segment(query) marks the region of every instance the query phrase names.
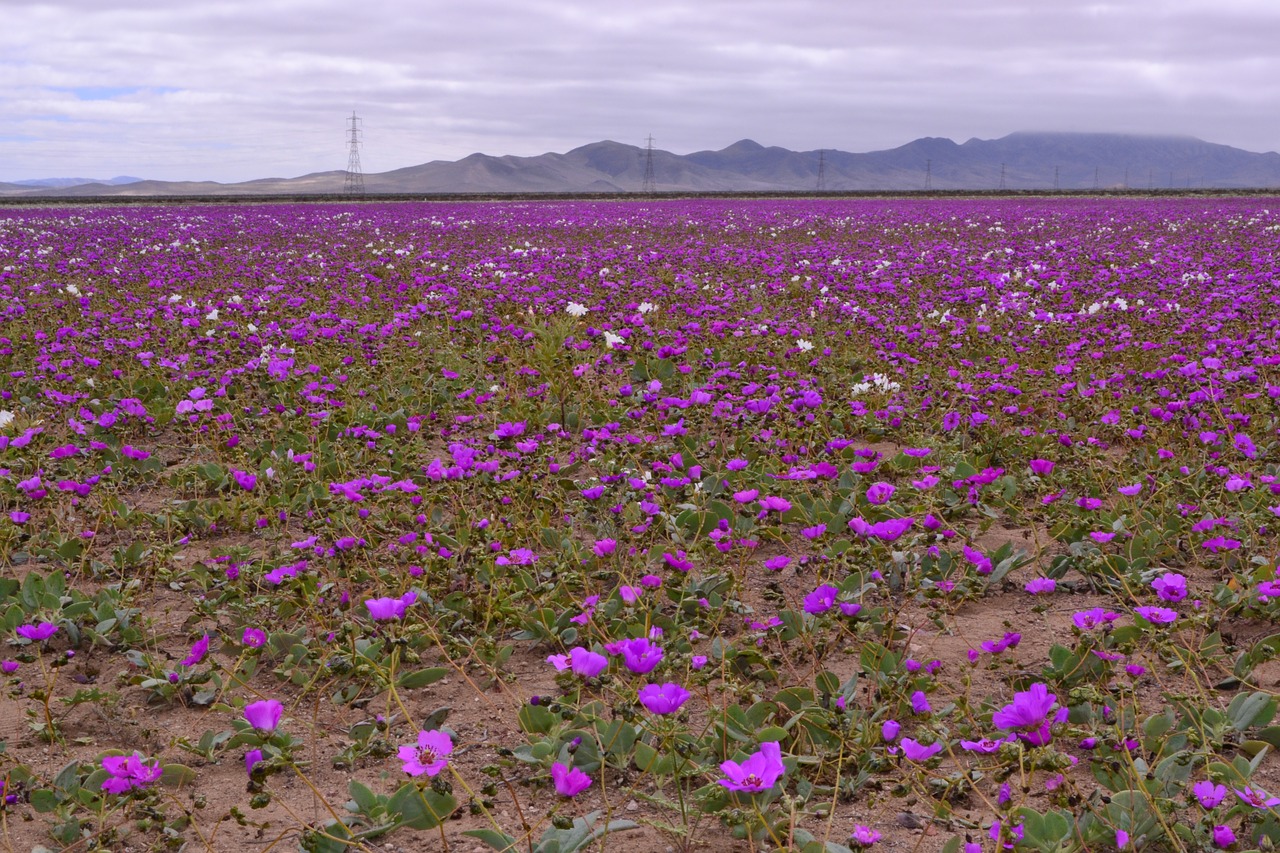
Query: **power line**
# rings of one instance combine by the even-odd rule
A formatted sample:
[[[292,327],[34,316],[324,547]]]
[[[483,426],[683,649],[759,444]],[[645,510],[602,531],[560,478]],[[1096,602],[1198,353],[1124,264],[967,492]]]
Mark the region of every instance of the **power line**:
[[[654,173],[653,158],[653,138],[651,134],[646,138],[645,161],[645,170],[642,183],[642,192],[646,194],[652,194],[656,192],[656,182]]]
[[[360,137],[362,132],[360,128],[361,122],[353,110],[352,116],[347,121],[349,132],[349,155],[344,184],[344,195],[359,196],[364,195],[365,190],[359,152]]]

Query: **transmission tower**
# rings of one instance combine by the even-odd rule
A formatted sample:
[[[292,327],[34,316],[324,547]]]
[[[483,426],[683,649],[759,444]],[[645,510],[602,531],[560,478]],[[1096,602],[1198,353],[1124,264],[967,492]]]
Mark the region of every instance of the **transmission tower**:
[[[645,163],[645,170],[642,183],[642,192],[646,194],[652,194],[656,192],[656,184],[654,172],[653,157],[653,138],[651,134],[646,138]]]
[[[1100,187],[1099,178],[1099,171],[1100,167],[1095,166],[1095,175],[1093,185],[1093,189],[1097,191]]]
[[[364,195],[365,191],[359,152],[360,137],[362,132],[360,128],[361,122],[353,110],[352,116],[347,120],[349,135],[349,158],[345,175],[344,190],[344,195],[355,196]]]
[[[1002,163],[1001,168],[999,188],[1002,191],[1006,189],[1006,164]]]
[[[819,150],[819,161],[817,175],[817,190],[820,192],[826,190],[825,155],[825,151]]]
[[[1054,171],[1054,190],[1060,190],[1059,170],[1059,166],[1055,166]]]
[[[931,172],[931,159],[926,159],[926,172],[924,185],[924,189],[928,191],[932,189]]]

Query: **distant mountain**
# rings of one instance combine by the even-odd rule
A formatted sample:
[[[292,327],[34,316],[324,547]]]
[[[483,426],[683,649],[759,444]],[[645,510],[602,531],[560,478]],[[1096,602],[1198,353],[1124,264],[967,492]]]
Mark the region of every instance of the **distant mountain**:
[[[19,186],[49,188],[62,188],[90,184],[102,184],[110,186],[116,186],[139,182],[144,179],[128,176],[118,176],[109,179],[75,178],[48,178],[19,180],[11,183]]]
[[[991,190],[1063,189],[1280,188],[1280,153],[1254,153],[1193,138],[1113,134],[1019,132],[994,140],[971,139],[960,145],[947,138],[924,137],[890,150],[854,153],[832,149],[798,152],[742,140],[723,149],[681,155],[609,141],[592,143],[566,152],[526,157],[473,154],[456,161],[437,161],[362,177],[368,194],[543,193],[638,192],[644,185],[647,159],[651,156],[655,188],[660,192],[773,191],[810,191],[818,189],[820,167],[823,188],[830,191]],[[231,184],[208,182],[166,182],[124,178],[75,185],[52,183],[70,178],[0,185],[0,197],[57,195],[62,197],[184,195],[238,196],[342,193],[347,173],[337,170],[289,178],[270,178]]]

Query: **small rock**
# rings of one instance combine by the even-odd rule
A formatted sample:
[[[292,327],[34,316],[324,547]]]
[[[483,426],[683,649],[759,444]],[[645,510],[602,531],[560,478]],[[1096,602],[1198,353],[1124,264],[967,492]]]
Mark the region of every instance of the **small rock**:
[[[910,812],[899,812],[896,817],[896,821],[900,826],[910,829],[920,829],[926,824],[920,817]]]
[[[625,810],[629,812],[637,810],[640,807],[637,801],[633,799],[626,804]]]

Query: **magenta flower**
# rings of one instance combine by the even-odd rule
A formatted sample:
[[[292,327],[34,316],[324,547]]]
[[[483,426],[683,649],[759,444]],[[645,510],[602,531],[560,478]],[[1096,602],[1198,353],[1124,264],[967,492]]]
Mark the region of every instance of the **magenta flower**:
[[[911,738],[903,738],[900,743],[903,754],[909,759],[916,762],[925,762],[942,750],[942,742],[935,742],[926,746]]]
[[[861,824],[856,824],[852,833],[850,840],[852,844],[861,847],[870,847],[879,841],[882,837],[881,833]]]
[[[913,713],[920,715],[931,713],[932,709],[927,696],[923,691],[916,690],[910,698]]]
[[[34,642],[47,640],[58,630],[58,626],[49,622],[41,622],[37,624],[20,625],[15,630],[18,635]]]
[[[551,774],[557,793],[565,797],[573,797],[590,787],[593,781],[590,776],[577,767],[571,768],[557,761],[551,768]]]
[[[669,682],[660,685],[656,684],[650,684],[643,687],[638,691],[639,701],[652,713],[659,715],[665,715],[675,713],[689,699],[691,694],[678,683]]]
[[[791,509],[791,503],[782,497],[774,496],[767,496],[759,500],[763,512],[773,512],[784,513]]]
[[[895,491],[895,487],[891,484],[886,482],[876,482],[869,487],[866,492],[866,497],[869,503],[876,505],[882,505],[890,500]]]
[[[901,728],[900,722],[890,719],[884,722],[881,729],[882,739],[886,742],[892,742],[897,738]]]
[[[902,536],[914,523],[914,519],[910,517],[893,519],[877,522],[870,527],[870,535],[885,542],[893,542]]]
[[[266,644],[267,638],[265,631],[255,628],[246,628],[243,633],[242,638],[242,643],[251,648],[259,648]]]
[[[765,568],[771,571],[780,571],[785,568],[791,562],[790,558],[785,555],[777,555],[764,561]]]
[[[759,750],[740,763],[730,760],[721,763],[720,768],[726,777],[717,781],[728,790],[755,793],[767,790],[785,773],[785,767],[781,759],[780,742],[773,741],[760,744]]]
[[[1216,847],[1225,849],[1235,843],[1236,836],[1233,830],[1227,825],[1215,825],[1211,832],[1213,843]]]
[[[277,700],[263,700],[246,705],[243,712],[245,718],[253,728],[261,732],[272,732],[279,725],[283,712],[283,705]]]
[[[1034,459],[1029,461],[1028,466],[1032,473],[1038,476],[1046,476],[1054,470],[1055,464],[1053,461],[1041,459]]]
[[[1033,595],[1053,593],[1056,589],[1056,581],[1050,578],[1040,577],[1027,582],[1024,586],[1024,591]]]
[[[1015,741],[1017,736],[1011,735],[1008,738],[996,739],[984,738],[978,741],[962,740],[960,742],[961,747],[966,751],[982,754],[991,754],[997,752],[1003,743]]]
[[[749,489],[735,492],[733,498],[737,503],[746,504],[753,502],[759,497],[759,489]]]
[[[508,555],[500,556],[495,559],[495,564],[500,565],[531,565],[536,562],[539,558],[532,550],[524,548],[516,548],[510,550]]]
[[[416,601],[417,597],[416,592],[410,591],[397,598],[386,597],[369,599],[364,602],[371,618],[377,621],[381,621],[401,618],[405,615],[407,607]]]
[[[182,660],[179,665],[186,667],[197,665],[203,660],[207,653],[210,642],[210,638],[206,632],[201,638],[193,644],[187,657]]]
[[[102,767],[110,775],[101,784],[102,789],[111,793],[122,794],[132,789],[141,789],[160,779],[163,774],[163,769],[159,762],[147,764],[139,751],[129,756],[108,756],[103,758]]]
[[[1179,602],[1188,596],[1185,576],[1171,572],[1167,572],[1152,580],[1151,585],[1161,600],[1173,603]]]
[[[1178,618],[1178,614],[1174,611],[1167,608],[1156,607],[1152,606],[1144,606],[1135,608],[1135,612],[1148,621],[1155,624],[1168,624],[1173,622]]]
[[[1073,625],[1082,630],[1089,630],[1113,622],[1119,618],[1119,614],[1099,608],[1094,608],[1073,614]]]
[[[558,671],[570,670],[581,677],[588,678],[595,677],[608,666],[608,659],[604,656],[581,647],[570,648],[568,655],[553,655],[548,657],[547,661],[555,666]]]
[[[660,663],[664,656],[663,649],[646,638],[638,638],[618,641],[606,645],[605,649],[612,654],[620,654],[623,658],[624,665],[632,672],[638,674],[645,674],[651,671]]]
[[[613,554],[616,549],[616,540],[611,538],[603,538],[605,539],[596,540],[593,545],[593,553],[598,557],[604,557]]]
[[[257,482],[257,476],[251,473],[232,468],[230,472],[236,483],[243,489],[247,491],[253,491]]]
[[[1032,684],[1028,690],[1015,693],[1013,701],[994,713],[992,720],[993,725],[1001,729],[1014,731],[1025,741],[1034,746],[1040,746],[1048,743],[1051,737],[1049,729],[1050,723],[1049,717],[1057,702],[1056,694],[1049,693],[1046,684],[1037,682]]]
[[[1242,788],[1235,788],[1231,789],[1243,803],[1257,809],[1272,808],[1280,804],[1280,797],[1273,797],[1263,790],[1249,786]]]
[[[419,731],[416,745],[404,745],[399,748],[397,756],[402,762],[402,770],[413,777],[425,775],[433,777],[440,773],[448,764],[448,757],[453,749],[453,742],[447,733],[437,730]]]
[[[816,615],[827,612],[835,606],[836,598],[839,593],[839,588],[831,584],[822,584],[804,598],[804,611],[811,614]]]
[[[1206,809],[1211,809],[1217,806],[1225,799],[1227,792],[1225,785],[1214,783],[1210,780],[1201,780],[1193,786],[1193,793],[1198,802]]]
[[[264,755],[261,749],[254,749],[247,751],[244,757],[245,767],[246,773],[251,775],[255,766],[260,762],[264,760]]]

